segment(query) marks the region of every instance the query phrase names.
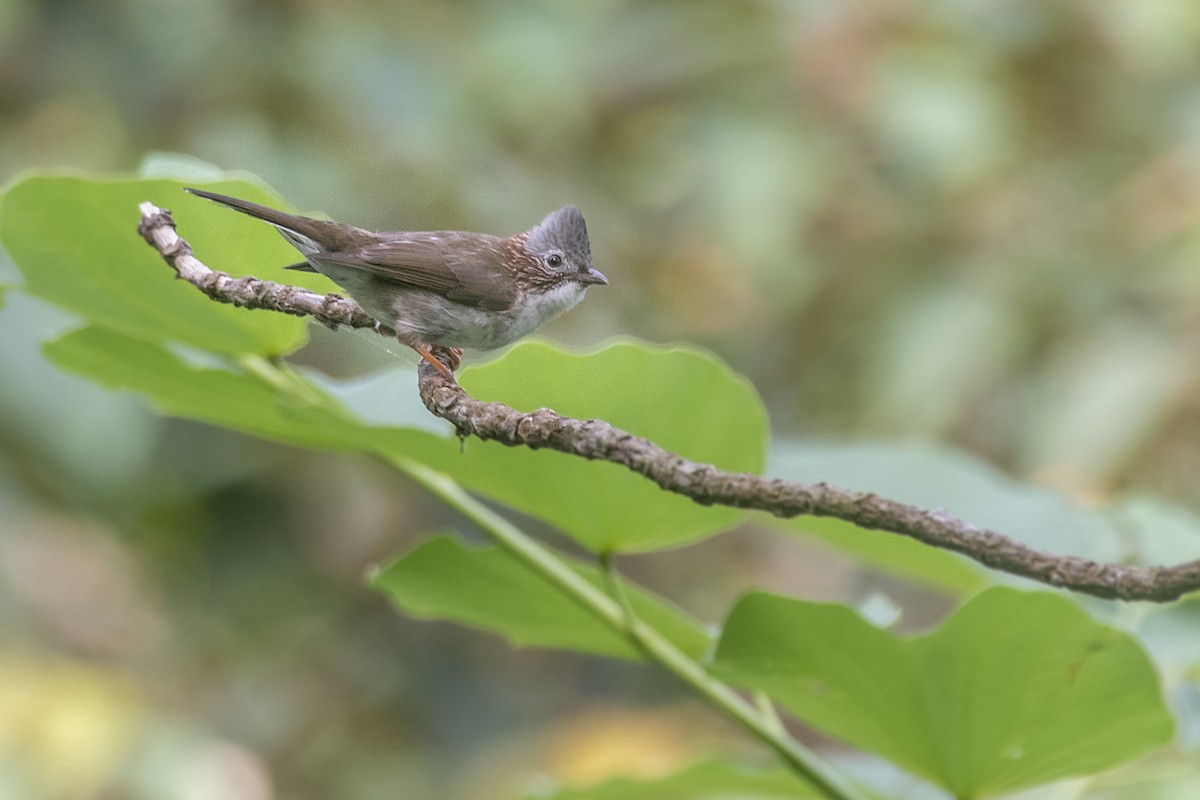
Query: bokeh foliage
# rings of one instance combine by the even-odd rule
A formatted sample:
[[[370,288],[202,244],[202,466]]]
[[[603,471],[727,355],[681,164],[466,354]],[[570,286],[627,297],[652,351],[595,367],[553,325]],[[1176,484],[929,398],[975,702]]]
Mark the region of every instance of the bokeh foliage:
[[[715,674],[764,693],[814,727],[884,758],[960,796],[985,796],[1108,768],[1165,743],[1173,729],[1152,667],[1132,636],[1093,622],[1068,599],[995,589],[973,598],[937,632],[908,644],[874,628],[843,605],[824,606],[755,593],[740,600],[724,622],[713,663]],[[170,272],[136,264],[137,237],[105,237],[112,223],[102,211],[142,195],[182,189],[168,181],[98,181],[45,177],[17,182],[0,203],[0,239],[27,277],[26,292],[79,315],[81,326],[43,345],[49,362],[114,389],[135,392],[161,411],[299,447],[378,457],[432,492],[428,469],[554,526],[595,554],[611,555],[690,544],[736,525],[741,514],[689,504],[622,468],[527,449],[474,444],[469,453],[449,437],[425,430],[423,417],[396,425],[370,425],[280,359],[279,344],[250,333],[206,343],[192,309],[212,306],[200,293],[168,294]],[[607,419],[694,458],[738,470],[759,471],[763,463],[767,423],[754,390],[709,355],[682,347],[658,349],[629,339],[580,356],[537,342],[522,343],[486,366],[463,371],[469,390],[528,409],[540,401],[577,416]],[[504,538],[497,549],[469,549],[440,536],[406,554],[371,579],[400,609],[419,618],[449,619],[503,635],[512,642],[652,662],[651,652],[572,600]],[[948,492],[965,508],[1004,525],[1027,525],[1026,537],[1038,541],[1056,527],[1097,527],[1089,515],[1068,510],[933,453],[915,474],[913,460],[879,469],[880,453],[864,448],[812,450],[793,445],[784,449],[781,473],[802,473],[812,461],[854,483],[892,480],[898,494],[945,491],[947,474],[975,491]],[[635,588],[619,591],[597,568],[564,560],[566,570],[612,596],[691,661],[707,662],[712,641],[702,625],[668,602]],[[960,560],[908,543],[880,566],[945,589],[968,589],[988,576],[962,571]],[[46,222],[58,213],[81,221],[47,247]],[[139,283],[154,300],[122,316],[113,312]],[[227,253],[228,268],[238,274],[253,264],[254,246]],[[302,339],[293,319],[282,331],[293,353]],[[441,495],[452,507],[486,527],[452,495]],[[262,225],[246,242],[275,237]],[[1104,544],[1094,540],[1083,545],[1088,555]],[[757,790],[758,779],[747,775],[746,790]]]
[[[1009,532],[1051,536],[1039,545],[1161,564],[1194,554],[1195,538],[1197,275],[1199,7],[1187,0],[1124,2],[639,2],[287,3],[8,0],[0,5],[0,178],[31,169],[132,170],[149,150],[180,151],[263,175],[291,204],[369,227],[521,229],[564,201],[581,205],[589,221],[597,263],[614,283],[545,331],[556,340],[589,346],[615,333],[702,346],[751,379],[772,412],[775,464],[802,478],[860,479],[869,490],[909,492]],[[498,648],[487,638],[398,623],[384,603],[363,598],[361,570],[454,520],[368,464],[309,456],[150,415],[140,403],[66,377],[45,361],[39,346],[77,323],[7,289],[0,321],[0,602],[5,638],[29,652],[1,656],[48,713],[11,773],[61,761],[55,723],[82,733],[66,750],[92,756],[93,769],[39,771],[60,793],[86,793],[120,764],[112,749],[136,720],[155,748],[124,781],[145,796],[162,796],[185,775],[242,775],[245,793],[272,781],[281,797],[371,797],[402,783],[414,797],[490,796],[501,781],[536,765],[585,783],[607,777],[570,753],[625,753],[574,713],[651,691],[625,672],[602,678],[585,662]],[[941,618],[946,601],[878,576],[881,567],[954,593],[989,581],[969,566],[894,540],[832,527],[821,532],[867,555],[850,562],[770,537],[730,537],[638,564],[645,578],[714,620],[737,591],[764,581],[791,594],[849,600],[879,588],[901,599],[910,624]],[[1120,621],[1149,642],[1178,710],[1194,692],[1191,605],[1164,612],[1121,611]],[[395,363],[378,345],[314,330],[304,363],[342,378]],[[1068,490],[1052,499],[958,456],[932,459],[920,443],[840,449],[847,436],[948,440],[1011,474]],[[693,722],[640,748],[658,775],[709,730]],[[232,325],[204,336],[255,336],[282,322],[211,306],[193,313]],[[1145,500],[1078,517],[1077,504],[1107,506],[1116,491],[1156,492],[1184,506]],[[226,214],[229,237],[205,241],[206,258],[237,248],[251,227]],[[262,277],[292,258],[284,244],[263,239]],[[1196,793],[1169,761],[1162,795]],[[821,435],[835,446],[791,452],[790,434]],[[139,243],[128,266],[163,277]],[[897,475],[937,476],[919,487],[896,486]],[[0,257],[0,284],[23,281]],[[653,705],[638,719],[646,724],[666,714]],[[517,739],[525,756],[496,755]]]

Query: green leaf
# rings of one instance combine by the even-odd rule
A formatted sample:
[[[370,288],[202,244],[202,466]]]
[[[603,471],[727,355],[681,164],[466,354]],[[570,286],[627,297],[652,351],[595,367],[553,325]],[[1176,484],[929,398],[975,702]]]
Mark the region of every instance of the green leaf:
[[[844,606],[804,602],[761,593],[749,594],[732,610],[717,648],[714,672],[749,688],[764,691],[814,727],[883,756],[965,798],[992,795],[1071,776],[1093,773],[1138,756],[1169,740],[1174,724],[1162,701],[1154,668],[1134,640],[1119,630],[1096,623],[1074,603],[1062,596],[994,587],[968,601],[934,633],[908,640],[875,628]]]
[[[1188,696],[1178,704],[1177,712],[1181,715],[1181,728],[1194,731],[1200,720],[1200,709],[1195,701],[1195,681],[1200,662],[1200,638],[1196,634],[1196,621],[1200,616],[1200,595],[1192,594],[1178,602],[1162,605],[1149,605],[1144,615],[1134,621],[1135,627],[1133,631],[1149,652],[1166,685],[1175,691],[1182,685],[1189,687],[1183,691]]]
[[[1127,554],[1124,560],[1147,565],[1170,565],[1200,559],[1200,516],[1190,509],[1169,503],[1161,499],[1144,496],[1134,496],[1105,510],[1103,515],[1123,536],[1122,543]]]
[[[738,512],[705,509],[659,491],[644,479],[612,465],[590,463],[564,455],[469,442],[464,449],[456,439],[428,432],[428,413],[416,403],[395,406],[395,410],[407,409],[407,428],[365,425],[328,395],[296,375],[267,366],[254,370],[256,356],[245,356],[224,368],[190,364],[168,348],[105,328],[93,327],[71,333],[45,346],[46,357],[63,369],[90,377],[106,386],[140,392],[162,411],[299,446],[344,452],[378,453],[386,458],[416,460],[454,477],[473,490],[555,524],[578,538],[592,534],[592,543],[614,547],[629,540],[646,550],[650,542],[678,542],[706,535],[739,518]],[[682,376],[690,365],[706,365],[706,358],[678,351],[651,353],[651,360]],[[543,345],[525,345],[546,354],[558,365],[569,364],[574,358]],[[605,352],[578,359],[599,369],[605,368]],[[616,346],[623,351],[640,349],[628,344]],[[596,486],[597,496],[589,495],[588,486]],[[638,510],[647,515],[644,523],[639,521]],[[682,503],[678,517],[670,513]],[[485,369],[503,371],[499,365]]]
[[[296,253],[267,225],[181,192],[181,183],[165,180],[91,180],[69,177],[32,177],[13,186],[3,199],[0,235],[25,275],[29,291],[123,335],[150,341],[170,340],[212,353],[274,355],[293,351],[305,341],[305,322],[285,315],[249,311],[215,303],[177,279],[136,233],[137,204],[144,200],[175,206],[180,232],[209,266],[232,273],[285,280],[325,291],[333,286],[320,276],[281,273],[281,266],[296,261]],[[548,405],[566,414],[604,419],[689,457],[736,471],[761,471],[765,458],[766,414],[752,387],[711,356],[685,347],[659,348],[623,341],[586,356],[571,355],[540,342],[520,345],[488,366],[464,371],[462,381],[475,395],[531,410]],[[463,454],[457,440],[423,440],[420,460],[457,477],[471,489],[555,525],[594,551],[644,551],[694,541],[736,525],[745,516],[736,509],[706,508],[666,493],[624,468],[557,453],[471,441]],[[223,410],[218,421],[209,402],[173,407],[158,400],[163,409],[269,435],[252,408],[245,417],[235,408]],[[277,198],[242,180],[208,186],[267,204],[282,205]],[[164,389],[151,383],[128,387],[154,396]],[[75,358],[74,369],[113,383]],[[315,431],[302,439],[318,442],[332,438]],[[418,457],[403,440],[404,457]],[[374,447],[395,455],[385,440]]]
[[[947,448],[918,443],[804,444],[790,442],[774,449],[768,474],[803,482],[824,481],[850,490],[867,491],[924,508],[941,508],[972,524],[992,529],[1049,552],[1080,555],[1102,561],[1119,561],[1127,550],[1106,516],[1077,507],[1060,493],[1015,482],[985,463]],[[809,533],[879,569],[955,592],[968,592],[1004,578],[970,560],[894,534],[863,530],[843,521],[802,517],[777,524]]]
[[[296,260],[295,252],[269,227],[184,193],[179,182],[167,180],[114,180],[35,176],[9,187],[0,204],[0,240],[22,272],[29,292],[70,310],[88,320],[143,339],[169,339],[218,353],[278,354],[292,352],[306,341],[305,321],[287,315],[247,311],[211,301],[189,285],[175,279],[173,272],[137,233],[139,202],[148,201],[176,209],[181,235],[191,243],[199,257],[214,269],[266,278],[282,277],[281,267]],[[279,204],[278,198],[245,181],[227,181],[214,186],[256,201]]]
[[[32,177],[10,187],[0,208],[0,235],[24,273],[30,291],[122,336],[153,342],[168,340],[214,354],[271,356],[292,351],[305,341],[305,322],[285,315],[248,311],[214,303],[174,276],[136,233],[137,203],[146,200],[175,207],[180,232],[208,265],[231,273],[283,280],[282,266],[296,261],[296,253],[268,225],[183,193],[179,182],[164,180],[91,180],[75,177]],[[572,355],[541,343],[524,343],[488,366],[464,371],[462,383],[478,396],[530,410],[549,405],[566,414],[604,419],[693,459],[736,471],[761,471],[765,457],[767,418],[753,387],[709,355],[683,347],[659,348],[621,341],[587,356]],[[464,454],[457,440],[430,436],[418,441],[384,435],[364,449],[418,459],[461,480],[470,489],[553,524],[594,551],[644,551],[694,541],[736,525],[745,515],[733,509],[704,507],[662,491],[628,469],[557,453],[471,441]],[[182,395],[113,351],[103,360],[109,375],[89,365],[86,343],[71,338],[46,351],[76,371],[147,394],[164,410],[296,443],[327,447],[355,420],[326,397],[317,405],[341,416],[330,432],[301,430],[249,402],[262,402],[263,386],[250,391],[233,378],[185,372],[218,396]],[[245,180],[206,185],[246,198],[279,206],[279,200]],[[285,279],[323,290],[332,287],[324,277],[294,273]],[[115,346],[118,340],[93,328],[91,349]],[[148,363],[165,358],[161,352],[133,347]],[[230,405],[225,395],[249,391],[245,403]],[[355,441],[362,442],[365,425],[357,425]],[[336,449],[354,449],[348,441]]]
[[[447,535],[430,539],[387,567],[370,581],[373,587],[387,594],[402,611],[419,618],[452,620],[469,626],[501,634],[515,645],[559,648],[628,659],[639,659],[643,656],[627,640],[506,553],[494,547],[468,548]],[[668,603],[645,592],[627,587],[634,612],[690,656],[697,659],[707,651],[711,640],[698,623]],[[604,587],[603,575],[596,569],[575,563],[574,569],[597,587]]]
[[[951,594],[966,594],[986,586],[994,580],[1004,580],[1003,576],[987,572],[969,559],[926,545],[904,536],[861,528],[842,520],[831,518],[802,517],[791,520],[767,520],[771,526],[811,535],[838,550],[851,555],[865,566]]]
[[[264,370],[262,376],[235,369],[192,365],[162,346],[105,328],[91,327],[75,331],[43,346],[47,358],[63,370],[87,376],[110,388],[129,390],[145,396],[159,411],[226,427],[279,442],[317,449],[344,452],[373,452],[382,447],[397,453],[425,439],[437,446],[443,442],[428,433],[390,428],[371,428],[360,424],[316,389],[298,380],[293,386],[282,386],[272,380],[288,381],[288,374]],[[243,362],[253,365],[253,356]]]
[[[523,342],[489,365],[463,371],[461,384],[476,398],[503,402],[526,412],[545,406],[572,417],[601,419],[687,457],[734,471],[760,472],[764,462],[768,422],[762,405],[752,386],[710,355],[686,347],[657,347],[620,340],[588,355],[571,354],[541,342]],[[423,456],[471,489],[555,525],[594,552],[652,550],[694,541],[735,526],[745,513],[727,508],[704,508],[680,496],[665,493],[647,479],[620,466],[550,451],[470,441],[462,454],[457,446]]]
[[[585,788],[565,788],[549,792],[543,791],[526,794],[526,800],[776,800],[780,798],[803,798],[824,797],[799,781],[793,774],[780,770],[750,770],[719,761],[707,761],[668,776],[642,779],[623,777],[614,778],[597,785]]]

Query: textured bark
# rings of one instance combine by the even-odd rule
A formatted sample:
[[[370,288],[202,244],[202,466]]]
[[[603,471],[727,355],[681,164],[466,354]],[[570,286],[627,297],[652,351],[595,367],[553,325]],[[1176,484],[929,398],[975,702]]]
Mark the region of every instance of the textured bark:
[[[927,510],[864,492],[849,491],[822,483],[806,484],[742,473],[730,473],[704,463],[691,461],[600,420],[581,420],[563,416],[544,408],[527,414],[499,403],[479,401],[471,397],[456,383],[422,361],[419,380],[421,398],[431,413],[452,423],[460,434],[514,446],[552,449],[589,459],[613,462],[641,474],[665,490],[683,495],[703,505],[719,505],[762,511],[784,518],[810,516],[838,518],[864,528],[906,536],[931,546],[965,555],[988,567],[1055,586],[1103,598],[1167,602],[1200,588],[1200,560],[1173,567],[1134,567],[1097,562],[1073,556],[1058,556],[1032,548],[997,532],[976,527],[941,510]],[[170,213],[144,202],[139,231],[177,273],[215,301],[312,317],[333,329],[341,325],[374,329],[387,336],[392,332],[372,320],[353,300],[335,294],[321,295],[304,289],[212,271],[193,256],[188,244],[177,236]]]
[[[142,217],[137,231],[158,252],[179,278],[187,281],[213,300],[251,309],[264,309],[299,316],[310,316],[333,330],[342,325],[358,328],[372,328],[385,335],[391,335],[391,329],[375,321],[353,300],[334,293],[323,295],[295,286],[280,284],[251,277],[233,278],[226,273],[212,270],[194,257],[190,245],[177,234],[174,220],[169,211],[143,202],[139,207]]]

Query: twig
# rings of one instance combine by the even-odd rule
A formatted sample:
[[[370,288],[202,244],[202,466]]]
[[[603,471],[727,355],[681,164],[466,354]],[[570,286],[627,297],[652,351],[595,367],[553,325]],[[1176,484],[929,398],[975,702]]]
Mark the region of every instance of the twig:
[[[213,300],[251,309],[263,309],[299,316],[310,316],[333,330],[343,324],[355,328],[371,328],[384,335],[393,336],[392,330],[370,317],[355,300],[332,293],[323,295],[295,286],[280,284],[251,277],[233,278],[226,273],[212,270],[193,256],[191,246],[177,234],[175,224],[169,210],[159,208],[148,202],[138,205],[142,216],[137,231],[175,271],[178,277],[190,283]]]
[[[659,631],[637,617],[617,575],[610,555],[601,561],[610,587],[615,587],[618,598],[612,597],[582,577],[554,553],[468,494],[450,479],[422,465],[394,457],[388,460],[419,485],[460,513],[500,547],[612,629],[624,635],[646,658],[672,674],[726,716],[772,749],[792,771],[810,783],[819,794],[832,800],[866,800],[867,794],[849,781],[823,759],[788,733],[773,714],[768,715],[730,686],[712,675],[696,660],[688,656]]]
[[[838,518],[863,528],[899,534],[935,547],[962,554],[988,567],[1050,585],[1108,599],[1168,602],[1200,588],[1200,560],[1171,567],[1135,567],[1104,563],[1073,556],[1059,556],[1033,548],[1001,534],[966,523],[943,510],[926,510],[869,493],[845,490],[824,483],[806,484],[742,473],[732,473],[685,458],[600,420],[578,420],[544,409],[525,414],[501,403],[477,401],[451,380],[422,363],[419,374],[419,391],[429,412],[452,423],[460,434],[514,446],[552,449],[590,459],[614,462],[646,477],[665,490],[686,496],[698,503],[764,511],[783,518],[810,516]],[[139,232],[181,276],[216,301],[313,317],[329,326],[370,327],[387,336],[391,331],[373,321],[353,300],[248,278],[234,279],[224,273],[212,271],[192,255],[189,246],[176,234],[170,213],[144,202]]]
[[[1145,568],[1103,563],[1073,556],[1058,556],[1033,548],[1004,535],[966,523],[943,510],[926,510],[867,492],[850,491],[823,483],[807,484],[743,473],[732,473],[679,456],[646,439],[637,437],[600,420],[577,420],[543,408],[526,414],[499,403],[478,401],[461,388],[429,370],[421,370],[419,383],[422,399],[430,412],[451,422],[463,436],[471,435],[509,445],[552,449],[590,459],[610,461],[643,475],[665,490],[686,496],[698,503],[764,511],[782,518],[809,516],[838,518],[864,528],[904,535],[929,545],[965,555],[993,569],[1107,599],[1170,601],[1200,587],[1200,560],[1173,567]]]

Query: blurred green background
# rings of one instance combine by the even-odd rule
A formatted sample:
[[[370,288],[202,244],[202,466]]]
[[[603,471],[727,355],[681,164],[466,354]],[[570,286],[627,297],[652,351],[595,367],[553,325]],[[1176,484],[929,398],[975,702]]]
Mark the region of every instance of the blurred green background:
[[[452,2],[181,0],[5,0],[0,5],[0,181],[37,169],[133,171],[151,151],[172,151],[259,174],[297,206],[368,228],[522,230],[567,201],[586,213],[596,263],[612,283],[542,332],[560,342],[589,347],[614,334],[703,345],[746,374],[765,397],[777,435],[839,439],[915,437],[950,442],[1019,477],[1057,487],[1086,503],[1146,490],[1198,509],[1200,407],[1194,366],[1200,341],[1200,6],[1190,0],[839,2]],[[666,769],[742,740],[652,671],[558,653],[514,652],[494,637],[402,619],[361,583],[364,570],[454,519],[375,464],[293,451],[151,414],[141,402],[54,372],[37,348],[70,320],[19,292],[4,293],[0,328],[0,798],[468,798],[514,796],[540,771],[568,781]],[[833,555],[750,527],[695,548],[631,561],[631,572],[710,620],[745,586],[762,585],[809,597],[854,601],[877,589],[912,593]],[[392,366],[395,357],[367,336],[316,330],[305,358],[344,378]],[[945,601],[916,593],[910,615],[936,614]],[[19,283],[17,271],[0,257],[0,282]],[[147,197],[167,207],[197,200]]]

